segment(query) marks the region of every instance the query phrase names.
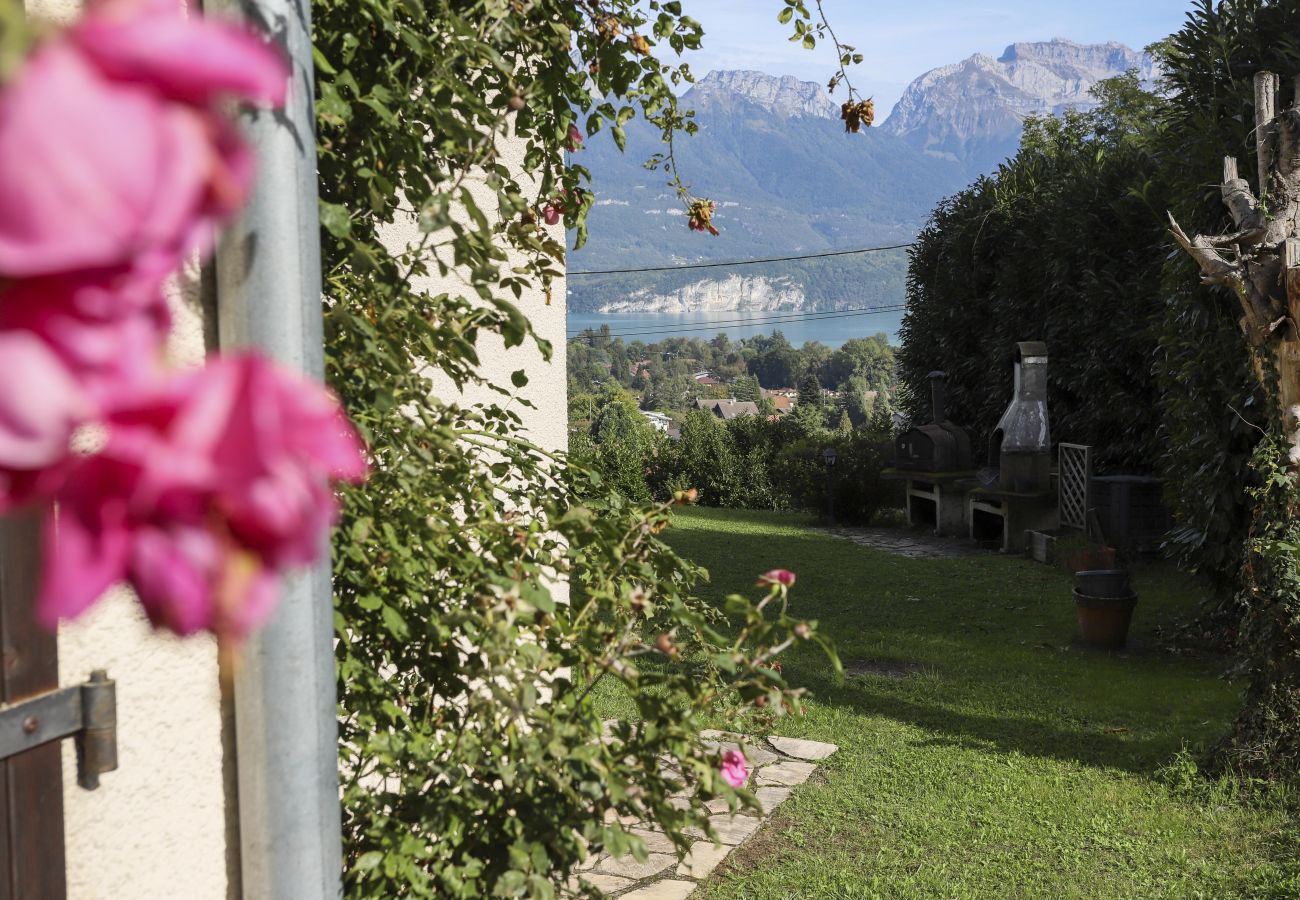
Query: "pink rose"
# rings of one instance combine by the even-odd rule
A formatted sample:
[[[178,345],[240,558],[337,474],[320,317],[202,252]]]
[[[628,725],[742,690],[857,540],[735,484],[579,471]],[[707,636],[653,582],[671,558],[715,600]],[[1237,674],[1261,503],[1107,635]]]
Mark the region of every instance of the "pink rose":
[[[206,368],[171,381],[110,412],[104,448],[76,465],[58,494],[58,509],[46,520],[47,559],[37,613],[47,625],[79,615],[116,581],[130,581],[153,623],[185,635],[204,629],[238,640],[263,621],[273,607],[279,573],[320,557],[338,510],[331,482],[363,480],[367,470],[361,442],[334,397],[322,388],[250,355],[217,359]]]
[[[734,750],[726,750],[723,755],[721,774],[724,780],[734,788],[738,789],[744,787],[748,779],[748,768],[744,755]]]
[[[93,404],[72,373],[44,341],[34,334],[21,332],[0,333],[0,511],[6,510],[56,486],[66,463],[72,433],[93,411]]]
[[[149,287],[176,269],[185,255],[210,243],[213,226],[232,217],[248,191],[252,165],[250,154],[215,104],[218,95],[282,101],[286,72],[277,55],[247,34],[202,18],[184,19],[175,2],[97,2],[74,28],[38,48],[0,95],[0,277],[23,278],[73,272],[134,273]]]
[[[159,378],[163,346],[171,324],[170,311],[160,289],[134,293],[110,279],[82,276],[23,279],[0,291],[0,334],[16,331],[28,331],[44,340],[90,396],[101,404],[108,403],[128,388]]]
[[[786,588],[790,587],[795,583],[796,575],[791,571],[783,569],[773,569],[759,576],[756,583],[759,587],[781,586]]]
[[[569,151],[576,151],[582,149],[584,142],[584,135],[574,124],[570,124],[567,134],[567,143]]]

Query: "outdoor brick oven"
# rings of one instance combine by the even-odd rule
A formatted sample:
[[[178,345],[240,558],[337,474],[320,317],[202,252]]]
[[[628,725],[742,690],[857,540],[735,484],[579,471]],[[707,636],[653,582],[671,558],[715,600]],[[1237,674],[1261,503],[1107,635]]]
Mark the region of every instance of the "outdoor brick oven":
[[[1023,551],[1026,530],[1046,530],[1056,527],[1058,515],[1056,492],[1052,482],[1052,450],[1047,398],[1048,347],[1043,342],[1021,342],[1017,346],[1014,358],[1012,398],[990,438],[989,464],[996,467],[996,476],[991,469],[981,480],[985,486],[972,491],[969,496],[968,522],[971,538],[985,542],[997,542],[1006,553]]]
[[[936,370],[928,375],[932,400],[931,422],[905,430],[895,441],[895,477],[906,479],[907,515],[909,525],[929,525],[940,535],[966,535],[966,491],[975,484],[970,438],[966,430],[949,420],[946,374]]]

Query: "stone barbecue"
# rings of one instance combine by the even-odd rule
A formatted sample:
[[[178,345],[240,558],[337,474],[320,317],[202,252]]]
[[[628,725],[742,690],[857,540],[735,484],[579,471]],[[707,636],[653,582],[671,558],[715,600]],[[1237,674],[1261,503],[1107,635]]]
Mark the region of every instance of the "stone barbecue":
[[[931,422],[905,431],[895,440],[895,467],[891,476],[906,481],[907,516],[909,525],[932,526],[936,535],[966,536],[966,492],[975,482],[970,438],[968,432],[949,418],[946,373],[935,370],[927,376],[931,392]]]

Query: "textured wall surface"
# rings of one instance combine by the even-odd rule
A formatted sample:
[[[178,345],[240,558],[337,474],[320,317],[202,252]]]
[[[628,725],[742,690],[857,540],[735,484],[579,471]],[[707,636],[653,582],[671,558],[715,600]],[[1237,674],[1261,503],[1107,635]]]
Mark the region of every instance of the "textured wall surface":
[[[498,335],[484,335],[478,345],[483,374],[493,383],[509,387],[511,373],[521,369],[527,373],[530,382],[519,394],[534,404],[534,409],[516,406],[531,439],[543,447],[552,450],[567,449],[567,380],[565,356],[566,315],[564,282],[562,278],[554,283],[550,305],[541,290],[525,292],[515,305],[529,318],[538,334],[552,343],[554,350],[551,360],[546,362],[532,342],[507,350]],[[407,221],[399,221],[384,232],[385,243],[396,251],[417,245],[422,236],[413,217]],[[435,378],[435,388],[445,400],[461,396],[469,402],[500,402],[501,396],[485,389],[470,388],[460,396],[450,382]],[[435,276],[414,280],[415,286],[431,293],[472,294],[461,280],[453,277],[440,278]],[[504,144],[501,161],[517,172],[523,169],[523,144]],[[479,185],[474,197],[484,210],[496,209],[495,194]],[[553,233],[557,239],[563,240],[562,226],[554,226]]]
[[[181,640],[152,631],[128,590],[115,590],[82,619],[60,629],[59,643],[61,683],[74,684],[84,680],[92,669],[105,668],[117,684],[119,770],[101,777],[101,787],[90,793],[76,786],[73,743],[64,744],[65,812],[69,900],[224,900],[227,896],[226,833],[220,686],[215,641],[206,636]],[[169,293],[175,324],[167,350],[175,365],[199,365],[204,355],[202,319],[198,312],[195,272],[189,272]]]

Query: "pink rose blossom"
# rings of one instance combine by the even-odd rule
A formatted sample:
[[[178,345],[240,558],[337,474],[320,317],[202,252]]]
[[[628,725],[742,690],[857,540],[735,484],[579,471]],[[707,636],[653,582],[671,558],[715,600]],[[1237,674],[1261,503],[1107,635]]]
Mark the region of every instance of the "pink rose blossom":
[[[52,350],[36,335],[25,332],[0,333],[0,511],[6,510],[55,485],[67,457],[70,438],[77,427],[94,410],[91,401],[74,376]]]
[[[175,101],[197,106],[208,105],[226,94],[278,107],[285,102],[288,73],[284,59],[261,38],[240,25],[218,19],[185,15],[178,0],[91,0],[89,13],[70,33],[69,38],[108,78],[144,85]]]
[[[18,331],[29,332],[43,339],[76,378],[83,389],[100,404],[108,403],[127,389],[159,378],[163,346],[171,324],[171,315],[160,289],[134,294],[107,278],[80,276],[23,279],[0,291],[0,334]]]
[[[582,148],[584,144],[584,136],[580,129],[575,125],[571,124],[568,130],[567,137],[568,149],[571,151],[576,151]]]
[[[321,387],[280,370],[255,355],[217,359],[206,368],[181,377],[115,409],[108,418],[106,443],[99,452],[80,461],[68,476],[46,525],[47,557],[37,612],[47,625],[81,614],[112,584],[129,580],[153,623],[184,635],[205,629],[238,640],[262,622],[274,606],[278,576],[288,567],[318,559],[338,510],[331,482],[363,480],[367,470],[361,442],[334,397]]]
[[[760,576],[757,581],[757,586],[766,587],[779,585],[787,588],[793,585],[796,579],[796,575],[791,571],[783,569],[775,569],[767,572]]]
[[[748,779],[748,768],[744,755],[734,750],[726,750],[723,755],[723,760],[721,768],[721,775],[728,784],[737,789],[744,787]]]
[[[543,218],[547,225],[555,225],[560,221],[561,213],[557,207],[548,203],[543,208]]]
[[[153,285],[176,269],[185,255],[210,243],[213,226],[232,217],[242,203],[250,183],[252,162],[248,151],[214,102],[219,95],[282,101],[286,72],[277,55],[248,35],[202,18],[184,19],[175,2],[97,2],[72,30],[38,48],[0,96],[0,276],[23,278],[77,272],[131,272]]]

